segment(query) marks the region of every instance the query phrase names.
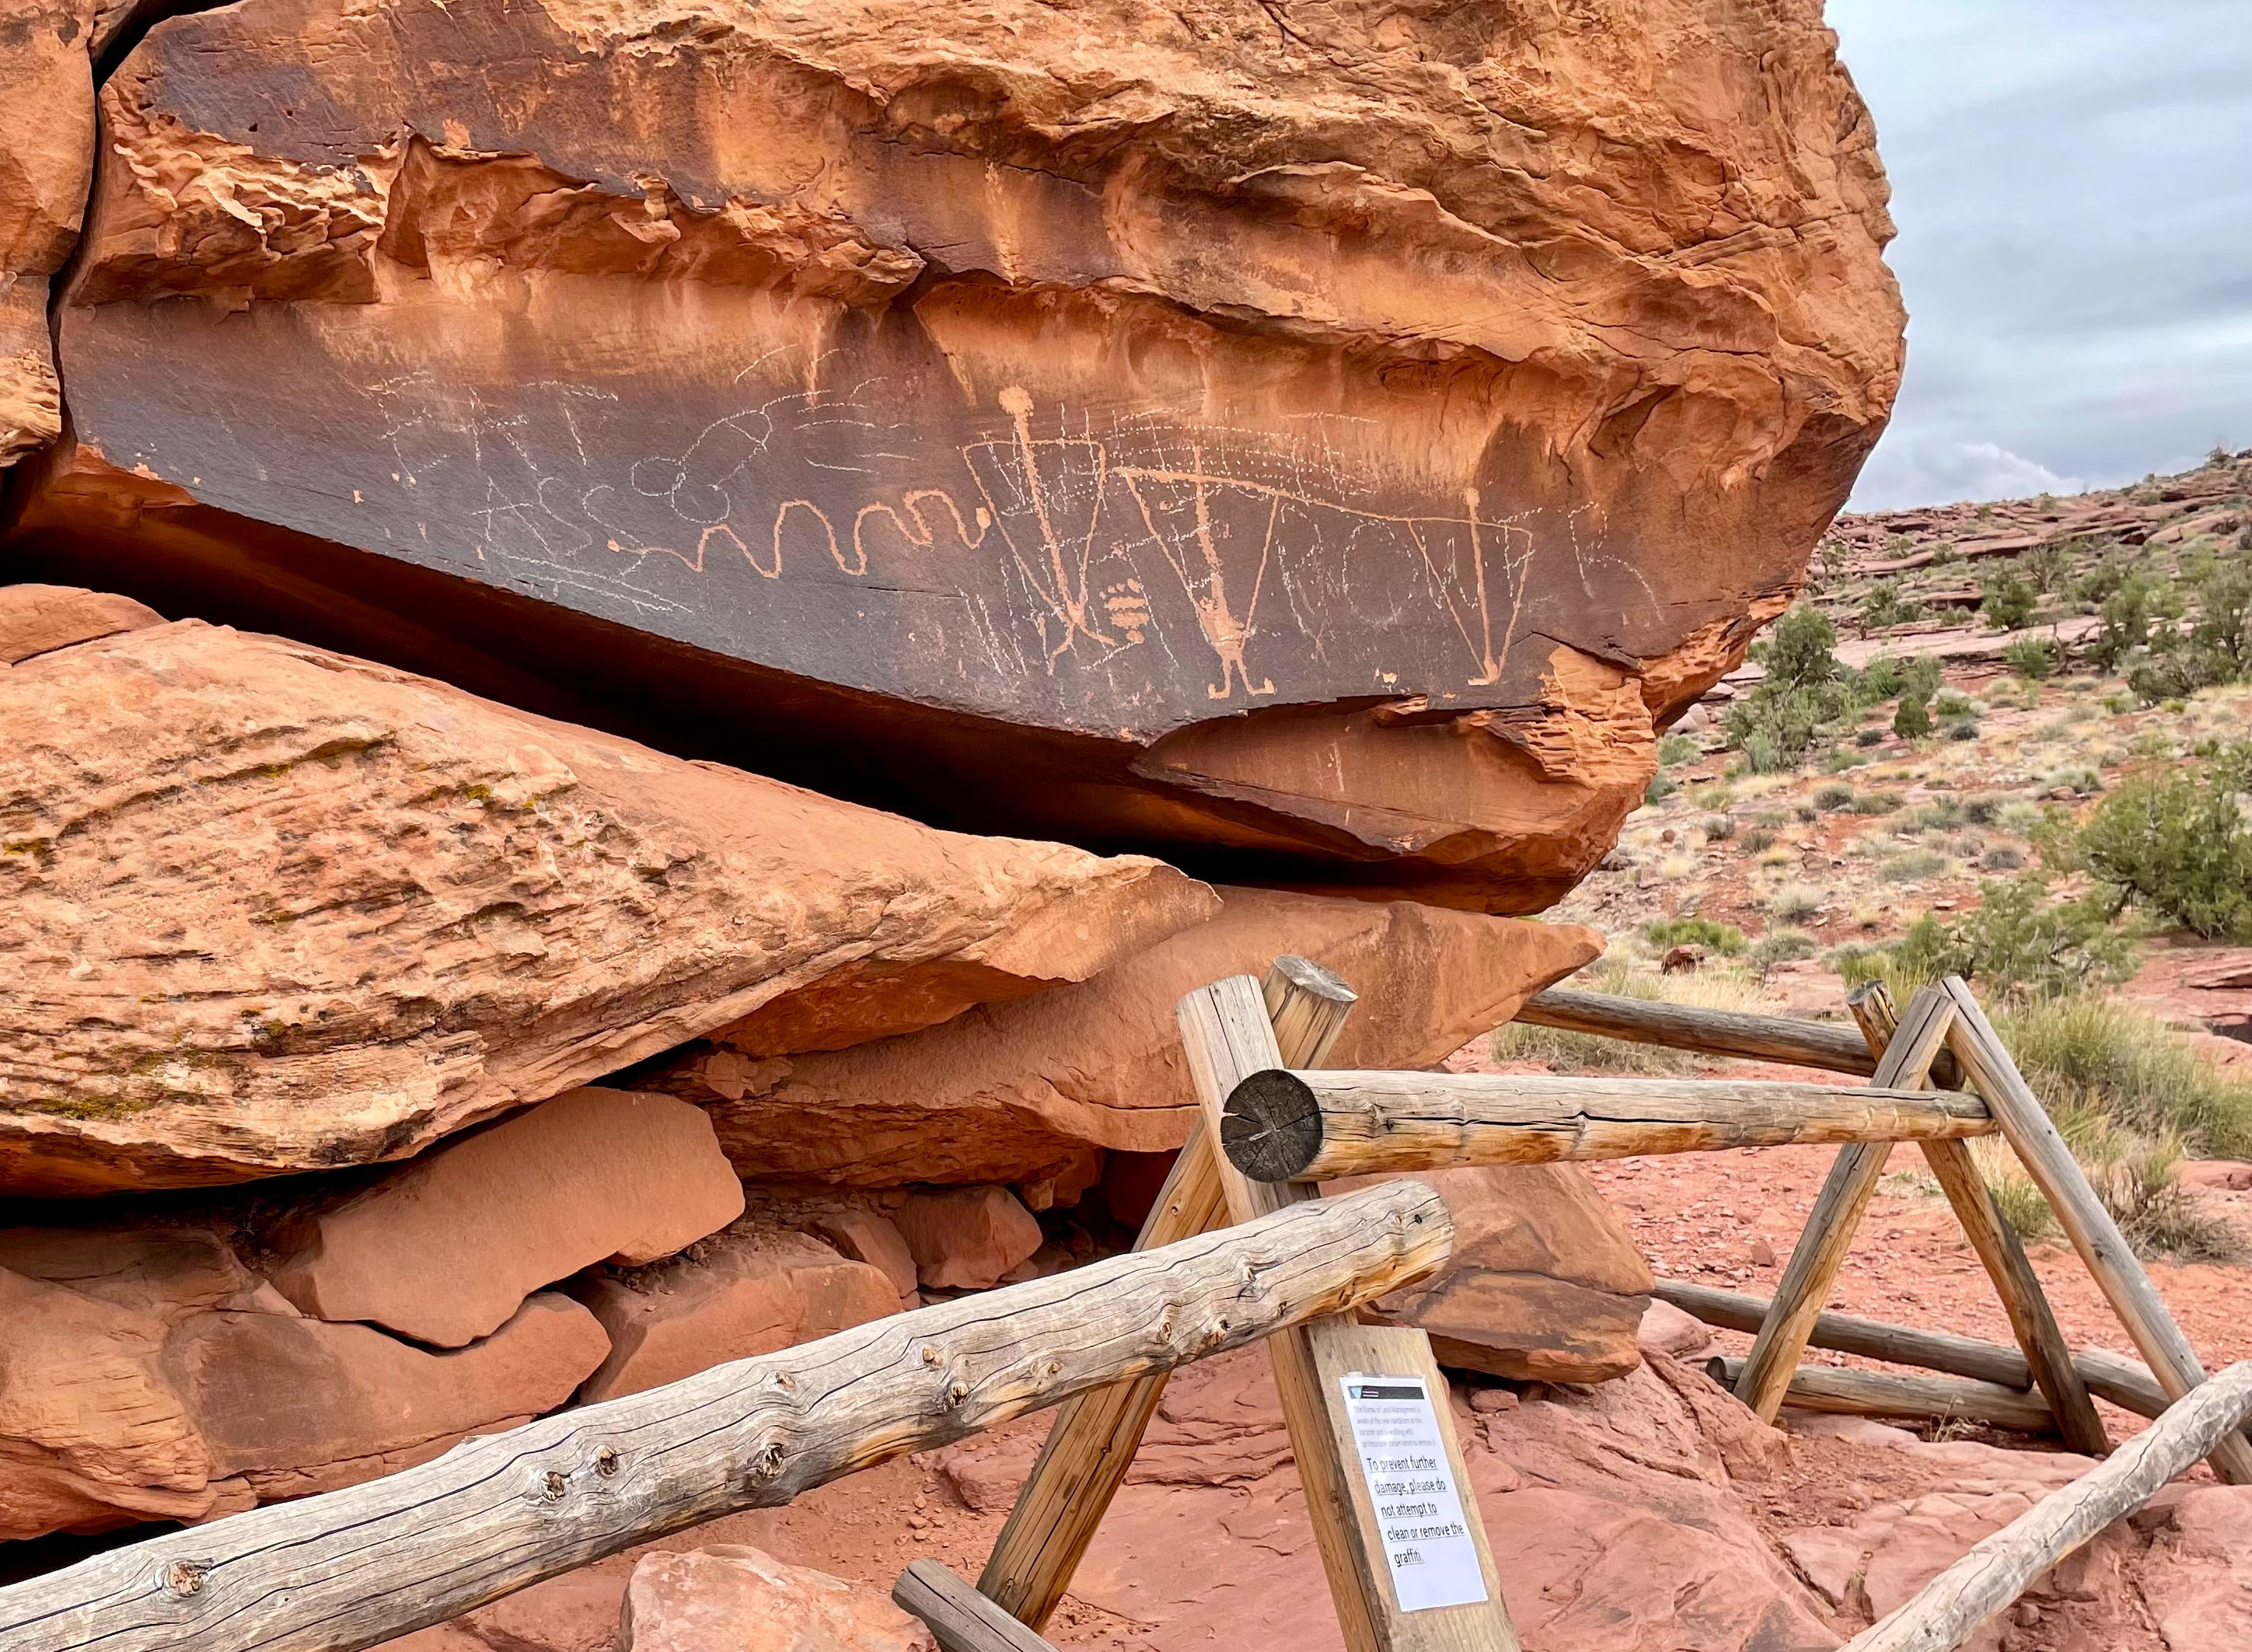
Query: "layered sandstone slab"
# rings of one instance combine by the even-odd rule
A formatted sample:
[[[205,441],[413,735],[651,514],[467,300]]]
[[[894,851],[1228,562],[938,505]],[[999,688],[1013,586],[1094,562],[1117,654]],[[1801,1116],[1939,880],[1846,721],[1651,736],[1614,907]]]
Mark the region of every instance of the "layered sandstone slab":
[[[743,1213],[744,1193],[702,1111],[669,1097],[585,1086],[435,1149],[340,1205],[307,1214],[284,1229],[295,1247],[271,1275],[279,1292],[304,1313],[330,1321],[365,1321],[439,1348],[459,1348],[497,1329],[533,1291],[601,1260],[639,1266],[668,1256],[721,1229]]]
[[[1082,979],[1207,914],[1212,894],[1166,866],[1038,843],[964,837],[510,710],[426,679],[279,639],[180,621],[36,654],[0,673],[0,1193],[65,1193],[212,1183],[398,1158],[476,1120],[548,1097],[699,1035],[779,1016],[817,1046],[916,1028],[976,1002]]]
[[[944,823],[1168,850],[1199,869],[1501,912],[1537,911],[1595,862],[1652,770],[1652,730],[1731,663],[1792,582],[1881,426],[1897,381],[1902,316],[1878,251],[1891,232],[1869,124],[1812,0],[1491,10],[1344,4],[1283,20],[1250,0],[935,8],[915,0],[680,10],[661,0],[244,0],[159,24],[106,86],[102,189],[59,334],[78,441],[46,462],[14,536],[19,566],[87,568],[156,603],[340,644],[545,709],[598,705],[613,725]]]
[[[1298,953],[1338,971],[1361,996],[1332,1059],[1346,1067],[1403,1068],[1431,1065],[1513,1015],[1524,997],[1593,960],[1602,945],[1591,930],[1425,907],[1248,889],[1227,889],[1222,913],[1085,983],[1015,1003],[983,1006],[936,1028],[831,1053],[758,1059],[721,1046],[691,1053],[635,1079],[711,1104],[723,1147],[745,1177],[805,1178],[871,1188],[907,1183],[1029,1183],[1087,1168],[1090,1147],[1148,1153],[1179,1147],[1197,1109],[1172,1015],[1181,995],[1234,973],[1262,974],[1278,954]]]
[[[212,1475],[228,1476],[262,1501],[309,1495],[372,1479],[429,1460],[469,1433],[497,1432],[560,1406],[608,1355],[608,1336],[587,1309],[558,1293],[535,1295],[494,1334],[461,1350],[440,1352],[417,1347],[365,1325],[333,1324],[283,1313],[220,1311],[194,1316],[175,1330],[164,1344],[162,1366],[210,1455]]]

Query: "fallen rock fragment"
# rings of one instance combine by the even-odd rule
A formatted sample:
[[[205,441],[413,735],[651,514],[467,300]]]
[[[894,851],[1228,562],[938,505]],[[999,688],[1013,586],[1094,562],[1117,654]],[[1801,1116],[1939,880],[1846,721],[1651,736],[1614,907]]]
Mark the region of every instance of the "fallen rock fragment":
[[[1040,1248],[1043,1237],[1039,1225],[1008,1189],[989,1186],[914,1194],[898,1209],[893,1218],[916,1265],[920,1284],[938,1288],[989,1289]]]
[[[181,621],[37,654],[0,675],[0,1192],[61,1194],[209,1183],[398,1158],[471,1122],[552,1096],[801,994],[800,1031],[830,1039],[900,1032],[993,991],[1031,992],[1097,971],[1210,913],[1211,894],[1170,867],[1038,843],[963,837],[514,711],[431,681],[283,640]]]
[[[1640,1362],[1637,1337],[1655,1282],[1640,1250],[1580,1166],[1569,1164],[1445,1168],[1420,1177],[1441,1192],[1456,1222],[1456,1242],[1446,1267],[1425,1280],[1380,1298],[1363,1314],[1375,1322],[1421,1327],[1429,1336],[1441,1365],[1521,1381],[1595,1383],[1623,1376]],[[1349,1189],[1387,1178],[1369,1177],[1337,1184]]]
[[[458,1348],[495,1330],[536,1290],[604,1260],[631,1266],[655,1261],[721,1229],[744,1211],[744,1193],[702,1111],[668,1096],[586,1086],[441,1146],[339,1205],[298,1219],[276,1235],[289,1253],[271,1275],[275,1287],[302,1312],[330,1322],[367,1321],[437,1348]]]
[[[36,656],[119,633],[163,624],[162,615],[128,597],[73,587],[22,584],[0,587],[0,666],[14,665]]]
[[[619,1617],[621,1652],[936,1652],[929,1630],[878,1592],[808,1567],[789,1565],[754,1548],[724,1544],[697,1550],[648,1554],[636,1565]]]
[[[728,1233],[695,1246],[694,1253],[622,1274],[604,1274],[574,1284],[571,1293],[599,1320],[610,1341],[609,1355],[579,1392],[580,1403],[601,1401],[680,1379],[720,1364],[768,1353],[899,1312],[900,1294],[880,1268],[845,1259],[818,1241],[796,1233]]]
[[[896,1224],[888,1218],[865,1210],[824,1213],[815,1219],[815,1230],[846,1258],[878,1267],[902,1298],[916,1292],[919,1283],[916,1262]]]
[[[364,1324],[334,1324],[282,1314],[225,1311],[200,1315],[175,1329],[163,1348],[163,1368],[210,1452],[213,1476],[236,1476],[263,1501],[315,1494],[386,1475],[435,1457],[468,1433],[498,1432],[560,1406],[607,1356],[608,1342],[594,1315],[565,1295],[545,1292],[532,1298],[499,1330],[466,1348],[442,1353],[419,1348]]]
[[[1298,953],[1338,972],[1361,995],[1331,1059],[1332,1065],[1403,1068],[1432,1065],[1513,1014],[1523,998],[1596,957],[1600,939],[1578,926],[1497,919],[1400,902],[1380,905],[1316,895],[1227,888],[1221,913],[1081,985],[1011,1004],[984,1006],[929,1031],[832,1053],[761,1060],[727,1049],[703,1050],[634,1079],[710,1105],[724,1148],[745,1177],[798,1177],[863,1187],[924,1182],[1023,1183],[1085,1162],[1087,1146],[1145,1153],[1177,1148],[1185,1140],[1196,1106],[1172,1015],[1180,996],[1233,973],[1263,974],[1278,954]]]

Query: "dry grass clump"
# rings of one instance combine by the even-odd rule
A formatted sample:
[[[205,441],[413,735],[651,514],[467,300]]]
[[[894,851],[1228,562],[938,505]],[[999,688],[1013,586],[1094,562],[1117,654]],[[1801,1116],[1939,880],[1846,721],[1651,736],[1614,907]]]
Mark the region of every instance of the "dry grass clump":
[[[2116,1221],[2136,1254],[2145,1259],[2168,1258],[2179,1262],[2242,1263],[2252,1253],[2242,1232],[2178,1178],[2181,1144],[2172,1137],[2151,1137],[2111,1127],[2093,1114],[2065,1113],[2057,1118],[2098,1199]],[[2002,1213],[2026,1240],[2055,1239],[2061,1232],[2054,1212],[2003,1140],[1991,1137],[1975,1139],[1972,1149]]]

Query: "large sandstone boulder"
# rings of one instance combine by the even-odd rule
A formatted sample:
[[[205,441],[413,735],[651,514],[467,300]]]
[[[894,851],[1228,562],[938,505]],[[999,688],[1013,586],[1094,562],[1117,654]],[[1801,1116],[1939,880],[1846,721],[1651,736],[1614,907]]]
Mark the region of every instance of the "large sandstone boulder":
[[[560,1294],[544,1293],[531,1298],[506,1324],[476,1344],[447,1353],[421,1349],[366,1325],[328,1323],[285,1312],[222,1311],[197,1315],[177,1329],[164,1344],[162,1368],[210,1454],[212,1475],[233,1477],[265,1500],[314,1494],[382,1475],[435,1457],[467,1434],[497,1432],[560,1406],[608,1354],[608,1337],[588,1310]]]
[[[661,0],[247,0],[158,24],[102,89],[101,185],[58,330],[75,439],[42,461],[15,525],[16,566],[128,589],[163,607],[299,635],[553,711],[601,703],[615,727],[949,824],[1178,850],[1275,884],[1337,885],[1495,912],[1537,911],[1596,862],[1654,767],[1652,732],[1730,665],[1794,581],[1886,419],[1901,364],[1901,310],[1879,250],[1891,232],[1871,128],[1814,1],[1412,9],[1353,0],[1279,20],[1252,0],[935,7],[921,0],[682,11]],[[84,170],[83,109],[56,152]]]
[[[1166,866],[1042,843],[963,837],[506,709],[441,684],[311,647],[187,622],[135,629],[38,654],[0,673],[0,1193],[60,1193],[220,1182],[399,1157],[455,1130],[788,1003],[802,1036],[826,1045],[919,1027],[977,1001],[1081,980],[1208,913],[1211,894]]]
[[[606,1272],[573,1284],[572,1293],[595,1315],[610,1340],[610,1353],[578,1394],[581,1402],[594,1402],[673,1382],[720,1364],[766,1354],[893,1314],[900,1310],[900,1292],[881,1268],[846,1258],[819,1241],[801,1234],[754,1232],[727,1234],[695,1246],[689,1254],[624,1274]]]
[[[275,1236],[294,1246],[271,1276],[278,1291],[307,1314],[331,1321],[367,1321],[434,1347],[459,1348],[497,1329],[534,1290],[605,1260],[629,1266],[653,1262],[722,1229],[744,1211],[744,1193],[702,1111],[671,1097],[586,1086],[440,1147],[337,1206],[305,1214]]]
[[[1441,1364],[1521,1381],[1595,1383],[1622,1376],[1640,1363],[1637,1336],[1655,1283],[1646,1260],[1581,1166],[1549,1165],[1449,1168],[1421,1176],[1444,1197],[1456,1225],[1456,1242],[1448,1264],[1439,1274],[1379,1299],[1364,1315],[1379,1322],[1417,1326],[1427,1331]],[[1355,1178],[1344,1185],[1359,1185],[1381,1178]]]
[[[1087,1144],[1143,1153],[1177,1148],[1185,1140],[1196,1105],[1172,1014],[1181,995],[1225,975],[1264,972],[1277,954],[1298,953],[1338,971],[1361,996],[1331,1059],[1334,1065],[1402,1068],[1431,1065],[1513,1015],[1525,996],[1596,957],[1601,941],[1588,929],[1389,904],[1232,888],[1220,914],[1083,984],[1017,1003],[983,1007],[927,1031],[828,1054],[758,1060],[724,1048],[694,1053],[638,1079],[712,1104],[723,1146],[746,1177],[803,1177],[853,1185],[1027,1181],[1083,1158]]]

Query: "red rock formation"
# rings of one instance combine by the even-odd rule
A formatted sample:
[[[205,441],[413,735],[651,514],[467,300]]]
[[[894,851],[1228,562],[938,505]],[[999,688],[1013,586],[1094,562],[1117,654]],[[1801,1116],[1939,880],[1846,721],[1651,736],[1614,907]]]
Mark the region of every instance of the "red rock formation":
[[[692,1054],[635,1080],[711,1103],[724,1148],[746,1177],[804,1177],[863,1187],[907,1183],[1025,1183],[1088,1163],[1089,1145],[1141,1153],[1170,1149],[1185,1141],[1195,1106],[1172,1015],[1180,996],[1233,973],[1262,973],[1277,954],[1296,952],[1335,969],[1362,995],[1333,1057],[1335,1065],[1380,1067],[1426,1066],[1513,1015],[1522,998],[1597,956],[1601,946],[1592,931],[1428,908],[1241,889],[1225,891],[1225,911],[1083,984],[1013,1004],[983,1007],[932,1030],[833,1053],[758,1060],[723,1048]]]
[[[164,1344],[163,1370],[210,1454],[212,1475],[233,1478],[251,1497],[275,1500],[338,1489],[430,1460],[470,1433],[497,1433],[560,1406],[608,1355],[608,1339],[592,1314],[566,1296],[546,1292],[532,1298],[499,1330],[469,1347],[443,1353],[421,1349],[365,1325],[328,1323],[284,1312],[218,1311],[185,1321]]]
[[[1623,1225],[1577,1164],[1442,1169],[1421,1177],[1441,1191],[1456,1222],[1456,1242],[1447,1267],[1431,1278],[1380,1298],[1367,1315],[1381,1322],[1413,1325],[1425,1329],[1442,1365],[1522,1381],[1594,1384],[1623,1376],[1641,1362],[1637,1338],[1654,1283],[1648,1264]]]
[[[1043,1235],[1032,1216],[1007,1189],[990,1186],[913,1195],[896,1211],[894,1220],[916,1265],[921,1285],[940,1288],[989,1289],[1040,1248]]]
[[[514,1315],[530,1293],[605,1260],[629,1266],[654,1262],[720,1230],[744,1211],[744,1194],[703,1112],[668,1097],[586,1086],[439,1147],[336,1207],[299,1215],[280,1236],[292,1250],[271,1276],[276,1289],[303,1312],[326,1320],[369,1322],[435,1348],[458,1348],[489,1334]]]
[[[105,87],[101,189],[59,333],[77,440],[43,465],[12,540],[17,566],[85,568],[164,606],[272,627],[945,823],[1155,848],[1248,878],[1508,912],[1538,910],[1596,861],[1652,768],[1652,730],[1738,656],[1845,495],[1894,394],[1901,314],[1878,251],[1890,230],[1868,122],[1812,0],[1406,10],[1356,0],[1285,20],[1247,0],[952,10],[894,0],[681,19],[655,0],[596,8],[569,0],[245,0],[159,24]]]
[[[829,1045],[916,1027],[984,998],[1082,979],[1209,913],[1213,898],[1171,868],[1041,843],[967,838],[502,708],[436,683],[294,643],[182,621],[35,654],[0,676],[0,1191],[30,1193],[195,1184],[399,1157],[480,1118],[546,1097],[776,1004],[811,1042]]]
[[[717,1364],[765,1354],[894,1314],[900,1309],[900,1292],[880,1268],[847,1260],[818,1241],[796,1233],[730,1232],[697,1246],[691,1254],[622,1275],[607,1273],[573,1285],[573,1295],[594,1313],[610,1339],[610,1355],[579,1392],[581,1403],[599,1401],[685,1378]]]

